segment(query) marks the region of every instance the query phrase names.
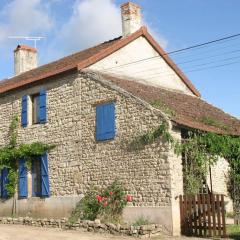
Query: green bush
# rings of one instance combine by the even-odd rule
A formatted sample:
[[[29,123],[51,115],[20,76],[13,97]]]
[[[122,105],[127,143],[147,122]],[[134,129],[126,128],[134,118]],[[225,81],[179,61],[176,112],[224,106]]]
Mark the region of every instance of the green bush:
[[[72,213],[71,217],[69,219],[70,222],[75,222],[79,219],[94,220],[98,218],[105,222],[119,222],[124,208],[128,202],[132,201],[132,196],[128,195],[126,197],[125,190],[121,184],[116,181],[114,181],[111,185],[103,189],[92,188],[91,190],[87,192],[83,199],[80,200],[75,209]]]
[[[85,195],[77,204],[69,219],[69,221],[73,223],[80,219],[94,220],[96,219],[98,214],[99,214],[100,209],[100,205],[96,197],[98,193],[98,190],[95,188],[93,188],[85,194]]]
[[[6,183],[6,188],[8,195],[8,197],[12,197],[14,195],[15,191],[15,187],[17,183],[17,172],[12,169],[10,169],[8,173],[8,181],[9,181],[7,185]]]
[[[136,226],[148,225],[152,223],[145,217],[143,216],[140,216],[140,217],[136,219],[134,223],[131,225]]]

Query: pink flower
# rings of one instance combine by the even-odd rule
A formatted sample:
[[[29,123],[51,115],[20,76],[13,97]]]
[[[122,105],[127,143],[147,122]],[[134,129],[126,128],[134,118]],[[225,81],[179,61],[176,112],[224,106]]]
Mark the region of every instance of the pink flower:
[[[111,197],[113,194],[113,192],[108,193],[110,194]]]
[[[126,198],[127,202],[132,202],[133,201],[133,197],[131,195],[127,195]]]
[[[97,199],[99,203],[103,201],[103,198],[99,195],[97,195]]]
[[[108,206],[108,202],[107,201],[103,203],[105,204],[102,206],[107,207]]]

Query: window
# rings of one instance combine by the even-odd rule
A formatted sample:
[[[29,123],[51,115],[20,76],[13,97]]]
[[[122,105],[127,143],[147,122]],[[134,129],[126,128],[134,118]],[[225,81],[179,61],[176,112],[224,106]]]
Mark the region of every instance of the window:
[[[47,119],[47,108],[46,103],[47,105],[46,96],[46,91],[44,90],[42,90],[38,93],[34,94],[30,96],[26,95],[22,97],[22,105],[21,122],[23,127],[27,127],[30,124],[41,124],[46,123]]]
[[[45,154],[44,154],[38,158],[34,159],[32,162],[32,196],[37,197],[49,197],[50,195],[49,179],[48,168],[48,156],[46,152]]]
[[[40,158],[39,158],[32,160],[32,195],[33,197],[37,197],[41,196],[41,163]]]
[[[48,166],[48,157],[47,153],[46,153],[41,156],[37,157],[36,158],[32,160],[32,167],[31,171],[32,175],[32,196],[35,197],[49,197],[50,195],[49,181]],[[22,198],[27,198],[28,196],[28,184],[27,169],[25,165],[25,160],[20,158],[19,163],[19,180],[18,184],[19,188],[19,197]]]
[[[98,105],[96,107],[96,140],[99,141],[110,140],[115,138],[115,103],[108,103],[104,104]]]
[[[32,124],[36,124],[40,123],[40,94],[36,94],[31,96],[32,114]]]

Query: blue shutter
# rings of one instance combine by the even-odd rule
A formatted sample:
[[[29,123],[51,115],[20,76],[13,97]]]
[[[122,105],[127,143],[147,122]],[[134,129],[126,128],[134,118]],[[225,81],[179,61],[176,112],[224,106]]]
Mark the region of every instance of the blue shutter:
[[[40,93],[39,114],[40,123],[46,123],[47,119],[47,115],[46,100],[46,92],[45,90],[41,90]]]
[[[3,168],[1,171],[1,197],[5,199],[8,197],[8,193],[6,188],[6,184],[7,185],[9,181],[8,180],[8,170],[7,168]]]
[[[25,165],[25,161],[24,159],[20,159],[19,162],[19,197],[22,198],[27,198],[28,194],[28,190],[27,173],[27,169]]]
[[[26,95],[22,97],[22,108],[21,117],[21,121],[22,127],[26,127],[28,124],[28,96]]]
[[[100,105],[96,107],[96,140],[101,141],[99,140],[103,140],[104,132],[104,122],[103,105]]]
[[[50,195],[49,182],[48,165],[48,157],[47,153],[46,153],[41,156],[41,196],[45,197],[49,197]]]
[[[96,107],[96,138],[98,141],[105,140],[114,139],[115,135],[115,104],[113,103],[109,103],[105,104],[99,105]]]

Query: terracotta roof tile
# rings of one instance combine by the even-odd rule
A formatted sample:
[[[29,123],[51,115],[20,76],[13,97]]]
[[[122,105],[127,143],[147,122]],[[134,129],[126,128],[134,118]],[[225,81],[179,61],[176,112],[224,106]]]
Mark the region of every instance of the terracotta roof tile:
[[[61,59],[50,63],[31,70],[9,79],[0,81],[0,93],[2,93],[22,86],[54,75],[75,68],[77,69],[77,64],[82,61],[84,61],[89,58],[104,50],[108,48],[117,42],[121,39],[120,37],[110,41],[102,43],[102,44],[96,46],[82,51],[63,58]]]
[[[147,31],[146,27],[141,27],[138,31],[125,38],[120,37],[116,39],[103,43],[99,45],[74,54],[56,61],[39,67],[12,78],[7,81],[1,82],[0,80],[0,94],[11,90],[37,81],[42,80],[60,73],[77,68],[80,70],[86,68],[91,65],[104,58],[128,44],[136,39],[141,36],[145,37],[148,41],[155,49],[169,66],[175,71],[186,85],[197,97],[201,95],[193,85],[183,73],[176,65]]]
[[[161,106],[159,107],[164,113],[164,111],[170,116],[171,120],[179,124],[192,128],[199,129],[205,131],[214,132],[222,134],[240,135],[240,120],[224,112],[220,109],[210,104],[198,97],[193,96],[177,92],[172,91],[158,87],[143,84],[132,80],[116,78],[117,77],[106,75],[102,75],[106,80],[110,81],[116,85],[147,102],[151,104],[157,103]]]

